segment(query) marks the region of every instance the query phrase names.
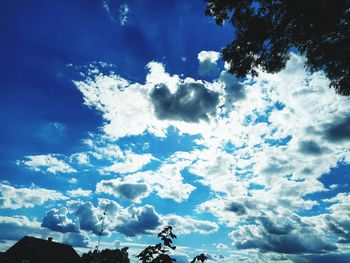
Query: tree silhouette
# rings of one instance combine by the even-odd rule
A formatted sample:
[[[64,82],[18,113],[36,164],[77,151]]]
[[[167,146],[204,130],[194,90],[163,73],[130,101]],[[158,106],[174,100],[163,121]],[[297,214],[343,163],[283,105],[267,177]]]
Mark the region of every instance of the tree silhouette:
[[[285,67],[291,48],[297,48],[300,53],[306,56],[306,66],[312,71],[324,70],[331,82],[330,86],[334,88],[336,92],[342,95],[350,95],[350,0],[305,0],[301,1],[291,0],[203,0],[207,2],[206,15],[213,16],[217,24],[221,25],[226,21],[231,22],[235,30],[233,41],[222,50],[222,55],[225,61],[229,63],[230,67],[229,71],[239,77],[244,77],[249,73],[256,77],[256,67],[260,67],[270,73],[278,72]]]
[[[112,250],[113,249],[106,249],[99,251],[100,250],[89,251],[88,253],[84,253],[82,256],[81,261],[83,263],[130,263],[127,250],[128,250],[128,247],[123,247],[125,248]]]
[[[176,262],[176,259],[170,257],[169,252],[176,249],[176,246],[172,245],[174,239],[178,238],[173,234],[172,230],[173,230],[172,226],[167,226],[157,235],[164,243],[159,243],[155,245],[151,245],[147,247],[137,256],[141,261],[143,263],[169,263]],[[208,258],[202,253],[194,258],[190,263],[199,262],[204,262]]]
[[[205,255],[206,254],[201,253],[201,254],[195,257],[194,258],[191,262],[192,263],[199,262],[203,262],[208,259]]]
[[[169,249],[174,250],[177,248],[171,244],[173,243],[172,239],[178,238],[172,232],[172,227],[170,226],[166,226],[158,235],[158,236],[163,242],[164,243],[159,243],[155,245],[151,245],[147,247],[137,256],[141,261],[143,263],[171,263],[175,261],[177,261],[168,255],[170,251]]]

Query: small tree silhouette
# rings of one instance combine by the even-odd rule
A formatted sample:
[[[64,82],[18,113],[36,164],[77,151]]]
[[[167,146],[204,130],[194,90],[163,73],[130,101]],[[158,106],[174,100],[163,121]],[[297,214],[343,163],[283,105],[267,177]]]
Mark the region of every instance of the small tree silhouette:
[[[169,263],[176,262],[176,259],[170,257],[169,252],[176,249],[176,246],[172,245],[173,241],[172,239],[176,239],[177,238],[175,234],[171,231],[173,230],[172,226],[166,226],[159,234],[158,232],[158,236],[164,243],[159,243],[155,245],[151,245],[147,247],[137,256],[141,261],[143,263]],[[203,262],[207,260],[207,258],[203,253],[194,257],[191,263],[199,262]]]
[[[205,255],[206,254],[202,253],[201,254],[193,258],[194,259],[190,262],[193,263],[194,263],[198,261],[199,262],[203,262],[208,259]]]
[[[163,244],[159,243],[155,245],[151,245],[147,247],[137,256],[141,261],[143,263],[171,263],[177,260],[172,258],[167,254],[171,251],[168,249],[175,250],[176,248],[177,247],[172,245],[173,241],[171,240],[177,238],[175,234],[173,234],[171,226],[166,226],[158,235],[158,236],[163,242]]]

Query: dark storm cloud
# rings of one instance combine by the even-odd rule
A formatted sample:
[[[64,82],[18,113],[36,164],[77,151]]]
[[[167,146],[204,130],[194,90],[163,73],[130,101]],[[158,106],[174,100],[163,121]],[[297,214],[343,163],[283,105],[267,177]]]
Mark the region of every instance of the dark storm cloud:
[[[309,155],[320,155],[324,153],[325,149],[320,147],[315,141],[301,141],[299,144],[299,151],[304,154]]]
[[[325,126],[324,136],[328,141],[335,142],[341,142],[346,140],[350,140],[350,116],[346,116],[345,118],[341,119],[337,119],[336,121]]]
[[[173,95],[165,85],[160,85],[153,90],[151,94],[151,98],[154,105],[157,118],[164,120],[164,119],[177,120],[189,122],[198,122],[201,120],[208,120],[208,115],[214,113],[219,101],[219,94],[206,88],[203,84],[196,83],[179,84],[177,91]]]
[[[132,237],[138,235],[147,233],[148,231],[156,229],[160,224],[160,219],[153,206],[147,205],[141,207],[130,206],[127,210],[127,213],[123,213],[116,219],[119,221],[115,228],[115,230],[127,236],[131,236]]]
[[[44,217],[41,225],[42,227],[46,227],[51,230],[63,233],[72,232],[77,232],[78,230],[75,224],[73,224],[71,220],[67,217],[68,212],[69,211],[65,208],[58,209],[54,208],[48,211],[47,211]]]
[[[231,202],[226,208],[227,211],[230,211],[236,213],[238,215],[242,215],[246,214],[246,210],[245,206],[237,202]]]

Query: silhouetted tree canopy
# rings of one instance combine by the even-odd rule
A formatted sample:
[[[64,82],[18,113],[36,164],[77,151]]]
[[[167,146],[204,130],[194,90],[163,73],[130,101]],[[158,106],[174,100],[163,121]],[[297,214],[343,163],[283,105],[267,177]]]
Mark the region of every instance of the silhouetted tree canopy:
[[[240,77],[245,77],[249,72],[255,77],[257,73],[255,69],[258,66],[270,73],[278,72],[285,67],[291,48],[297,48],[300,53],[306,56],[308,69],[312,71],[324,70],[331,82],[331,86],[341,95],[350,95],[350,9],[350,0],[344,0],[214,0],[204,0],[207,2],[206,15],[213,16],[217,24],[221,25],[226,21],[231,22],[235,30],[233,41],[222,50],[223,59],[230,64],[230,72]]]
[[[121,249],[113,249],[115,250],[109,249],[105,249],[100,251],[94,250],[96,251],[90,251],[87,253],[83,254],[81,259],[82,263],[130,263],[127,250],[128,250],[128,247],[125,247],[120,250]]]

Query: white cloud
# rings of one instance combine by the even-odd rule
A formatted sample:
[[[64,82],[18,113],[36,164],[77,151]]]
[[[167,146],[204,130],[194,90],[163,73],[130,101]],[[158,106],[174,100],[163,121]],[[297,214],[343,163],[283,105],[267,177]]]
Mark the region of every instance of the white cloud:
[[[78,164],[85,165],[89,164],[90,161],[89,158],[88,154],[82,152],[80,153],[76,153],[72,155],[70,159],[73,161],[74,161]]]
[[[226,244],[220,243],[216,243],[218,244],[214,244],[217,249],[228,249],[228,246]]]
[[[77,189],[67,191],[67,195],[69,195],[71,197],[81,197],[79,196],[85,197],[89,196],[93,193],[92,192],[91,190],[85,190],[81,188],[77,188]]]
[[[118,179],[104,180],[100,181],[96,186],[96,192],[99,193],[106,193],[114,196],[118,198],[125,199],[138,203],[140,203],[142,198],[143,198],[147,197],[150,193],[150,192],[146,184],[138,183],[133,183],[123,182],[121,179],[117,178]]]
[[[77,183],[77,179],[75,178],[71,178],[67,181],[72,184],[73,184]]]
[[[122,174],[135,172],[139,170],[145,166],[147,164],[154,159],[152,155],[150,154],[136,154],[130,151],[126,151],[123,155],[123,157],[119,160],[118,160],[110,166],[104,167],[99,170],[101,174],[119,173]]]
[[[150,88],[137,83],[131,84],[126,80],[118,76],[113,75],[109,76],[98,75],[93,79],[88,79],[84,82],[74,82],[84,96],[84,100],[86,105],[93,107],[102,112],[106,123],[103,128],[106,134],[115,138],[119,138],[134,135],[138,135],[148,130],[159,135],[164,135],[164,125],[160,124],[152,113],[152,105],[146,96]]]
[[[217,232],[219,228],[219,226],[214,222],[203,220],[198,220],[188,217],[184,217],[172,214],[171,215],[167,215],[162,217],[165,223],[165,225],[170,225],[174,227],[175,230],[176,228],[176,233],[181,234],[199,233],[200,234],[209,234]]]
[[[0,216],[0,243],[4,243],[10,240],[17,241],[26,236],[33,236],[38,238],[47,239],[48,236],[52,237],[59,242],[63,237],[62,233],[56,232],[51,231],[46,228],[42,228],[40,222],[22,215],[14,215],[12,216]]]
[[[26,156],[26,160],[17,161],[17,164],[26,166],[27,168],[37,172],[39,171],[42,172],[46,172],[55,174],[60,173],[73,173],[77,172],[77,171],[64,161],[57,158],[58,157],[60,157],[60,155],[50,154],[46,155],[42,155]]]
[[[54,208],[46,212],[41,225],[43,227],[45,227],[53,231],[62,232],[60,233],[74,232],[78,232],[78,230],[76,226],[70,218],[68,218],[68,210],[66,207],[62,207],[59,209]]]
[[[0,240],[17,240],[25,236],[26,235],[31,235],[40,233],[40,223],[36,221],[32,220],[25,216],[0,216]]]
[[[0,207],[3,208],[15,209],[26,208],[31,208],[36,206],[41,205],[48,201],[53,201],[64,200],[69,199],[59,192],[42,188],[34,187],[28,188],[24,188],[14,187],[8,184],[0,184]]]
[[[222,85],[218,83],[211,83],[195,80],[190,78],[182,79],[177,75],[170,75],[166,73],[163,65],[156,62],[150,62],[147,66],[149,72],[146,78],[146,84],[135,83],[131,83],[122,77],[115,75],[108,76],[100,74],[87,77],[85,81],[75,81],[74,83],[84,96],[84,101],[87,106],[92,107],[102,112],[105,122],[103,129],[106,135],[112,138],[116,139],[127,136],[140,135],[146,131],[159,137],[165,137],[168,126],[173,126],[179,129],[181,133],[197,134],[199,130],[205,132],[207,126],[207,122],[215,126],[215,124],[212,120],[215,114],[208,114],[209,120],[201,121],[189,124],[184,118],[176,119],[160,120],[155,115],[155,106],[150,96],[157,85],[165,85],[171,94],[175,94],[182,85],[191,85],[202,86],[201,90],[211,93],[219,93],[219,104],[223,103],[222,95],[223,89]],[[210,106],[210,111],[214,110]],[[192,114],[189,110],[187,114]],[[179,110],[180,106],[175,108]],[[181,109],[182,112],[186,109]]]
[[[199,66],[199,74],[203,76],[204,75],[211,73],[216,70],[218,70],[217,67],[217,62],[220,57],[220,53],[219,53],[215,51],[202,51],[198,54]]]
[[[135,182],[144,183],[149,186],[149,188],[156,192],[159,197],[172,199],[177,202],[181,202],[188,199],[191,193],[195,188],[192,184],[184,183],[184,180],[181,174],[181,165],[177,164],[170,164],[164,163],[158,170],[154,171],[140,172],[135,174],[131,174],[123,178],[125,182]]]

